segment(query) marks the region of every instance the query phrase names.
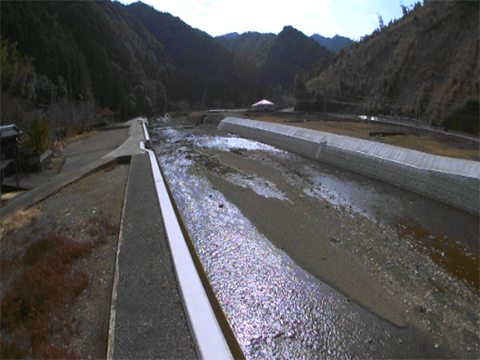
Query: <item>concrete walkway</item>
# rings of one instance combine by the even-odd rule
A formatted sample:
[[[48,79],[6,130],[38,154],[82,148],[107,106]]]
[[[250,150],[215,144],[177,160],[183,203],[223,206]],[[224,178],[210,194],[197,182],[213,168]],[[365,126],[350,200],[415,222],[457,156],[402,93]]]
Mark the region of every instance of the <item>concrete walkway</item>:
[[[162,217],[164,212],[157,196],[159,179],[154,179],[152,159],[153,153],[148,153],[139,145],[146,140],[143,120],[135,119],[128,122],[128,138],[125,130],[110,131],[77,143],[67,150],[67,172],[50,178],[48,182],[19,196],[0,209],[0,219],[12,213],[32,206],[58,191],[65,186],[100,169],[119,158],[130,157],[131,161],[117,251],[110,316],[107,359],[230,359],[231,355],[208,302],[201,312],[197,311],[200,299],[206,297],[203,287],[194,283],[193,278],[198,276],[194,268],[185,275],[187,282],[180,287],[177,279],[180,272],[175,255],[172,263],[172,246],[170,236],[172,224],[177,222],[171,215],[165,226]],[[215,332],[219,333],[222,351],[210,338],[217,339]],[[184,256],[179,262],[193,262]],[[200,334],[197,329],[209,329]],[[199,319],[192,321],[192,314]],[[212,322],[216,328],[213,332]]]
[[[155,188],[148,154],[133,155],[131,164],[117,257],[118,276],[114,290],[111,324],[108,359],[188,359],[197,358],[182,304],[163,224],[161,212],[155,193]]]
[[[127,187],[118,247],[114,291],[112,298],[109,336],[108,359],[185,359],[198,358],[182,304],[178,286],[162,221],[162,213],[157,198],[148,154],[140,149],[139,143],[145,140],[142,122],[135,119],[125,124],[129,126],[128,136],[125,140],[127,130],[113,130],[74,144],[67,153],[68,172],[56,175],[40,186],[24,193],[1,208],[1,219],[16,211],[28,208],[43,200],[68,185],[123,157],[131,157],[130,173]]]
[[[16,198],[0,209],[1,218],[5,218],[16,211],[26,209],[34,205],[55,193],[64,187],[92,173],[116,160],[115,158],[100,158],[76,170],[65,173],[59,174],[43,185],[28,191]]]
[[[83,140],[67,145],[64,151],[65,162],[62,173],[55,174],[51,171],[40,173],[30,173],[26,175],[22,182],[29,190],[12,200],[5,206],[0,209],[0,214],[2,218],[7,216],[18,210],[29,208],[39,202],[58,191],[62,188],[92,173],[116,160],[117,156],[107,156],[124,143],[130,143],[132,154],[134,151],[134,145],[128,134],[128,130],[121,127],[113,130],[106,131],[92,138]],[[133,121],[128,121],[124,126],[130,126]],[[138,144],[136,151],[138,151]]]

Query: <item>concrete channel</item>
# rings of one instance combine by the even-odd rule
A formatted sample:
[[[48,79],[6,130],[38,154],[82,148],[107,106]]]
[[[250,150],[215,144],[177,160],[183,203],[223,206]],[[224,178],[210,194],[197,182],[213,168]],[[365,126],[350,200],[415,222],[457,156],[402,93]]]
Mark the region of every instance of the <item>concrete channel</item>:
[[[323,162],[347,169],[423,195],[450,204],[472,196],[464,193],[461,185],[462,179],[466,179],[471,192],[477,187],[479,179],[478,163],[472,162],[461,162],[460,166],[456,162],[446,158],[434,157],[417,152],[402,152],[403,148],[385,147],[376,143],[307,130],[272,124],[241,119],[227,118],[222,121],[217,128],[223,132],[229,132],[283,149],[317,161]],[[240,334],[238,341],[248,358],[261,358],[271,350],[273,354],[293,354],[298,355],[311,350],[313,354],[326,349],[316,349],[318,339],[311,332],[307,337],[307,344],[313,344],[311,349],[306,350],[298,344],[294,342],[296,338],[295,331],[291,332],[277,329],[289,329],[289,322],[285,320],[285,324],[277,321],[267,321],[268,317],[246,315],[239,310],[238,318],[231,318],[231,314],[238,310],[232,310],[234,304],[240,304],[240,309],[248,309],[248,313],[256,313],[256,304],[261,307],[270,302],[250,304],[247,300],[254,295],[261,297],[269,296],[281,290],[285,281],[284,275],[277,279],[277,286],[272,285],[271,291],[266,292],[262,290],[267,287],[268,279],[263,279],[261,286],[261,295],[250,282],[241,282],[241,279],[248,278],[248,274],[244,273],[243,269],[229,250],[233,246],[239,247],[234,252],[239,253],[253,246],[251,253],[247,252],[245,258],[249,258],[250,262],[244,264],[251,264],[254,254],[258,257],[259,248],[263,249],[263,241],[252,242],[253,234],[250,225],[246,225],[245,236],[233,234],[230,238],[226,231],[221,231],[219,236],[208,236],[208,246],[204,248],[200,245],[199,255],[195,255],[195,250],[189,249],[194,259],[186,262],[193,262],[190,273],[198,272],[198,257],[204,262],[205,270],[209,275],[213,275],[212,284],[222,306],[226,306],[224,310],[232,324],[235,334]],[[159,172],[155,177],[155,184],[166,188],[158,190],[160,204],[163,196],[166,202],[173,204],[171,209],[166,212],[162,204],[162,211],[165,223],[170,223],[175,217],[180,222],[171,232],[167,229],[168,237],[174,238],[178,236],[183,247],[194,241],[196,249],[199,245],[194,230],[191,234],[191,241],[185,228],[190,232],[189,221],[193,219],[193,224],[199,224],[198,216],[202,216],[200,236],[205,237],[206,232],[203,227],[203,221],[212,221],[216,229],[233,228],[233,223],[226,226],[225,219],[217,214],[213,213],[200,215],[201,211],[210,206],[229,213],[234,219],[242,218],[240,214],[234,213],[233,206],[228,205],[226,201],[216,189],[208,185],[204,187],[201,179],[193,177],[194,170],[193,159],[205,157],[204,161],[212,160],[212,151],[204,149],[195,154],[197,143],[188,145],[190,140],[184,131],[162,129],[163,135],[166,142],[161,145],[180,143],[175,151],[181,161],[179,166],[185,168],[185,177],[178,176],[178,179],[186,179],[193,189],[191,194],[190,188],[185,189],[174,185],[175,181],[170,182],[173,173],[169,169],[170,164],[161,159],[169,151],[159,147],[155,148],[158,158],[153,153],[149,151],[153,172]],[[351,343],[351,333],[359,337],[357,348],[351,348],[334,335],[330,334],[326,337],[332,342],[325,348],[329,351],[352,351],[358,354],[372,354],[381,357],[394,348],[411,354],[417,353],[416,346],[420,346],[414,340],[410,338],[411,334],[395,328],[376,319],[361,309],[356,309],[352,312],[347,311],[342,317],[342,321],[346,321],[343,335],[348,334]],[[224,322],[225,317],[217,314],[214,309],[207,311],[197,309],[195,303],[189,310],[188,299],[183,298],[193,335],[199,343],[200,335],[204,330],[195,329],[194,318],[200,314],[200,318],[210,311],[209,317],[214,319],[213,323],[217,322],[214,326],[221,338],[222,334],[228,338],[231,334],[226,335],[218,322]],[[344,305],[349,309],[349,300],[339,295],[334,295],[335,291],[322,284],[318,293],[305,293],[304,299],[307,304],[310,298],[318,299],[318,294],[326,295],[325,299],[330,298]],[[371,347],[373,338],[385,336],[389,338],[390,334],[395,334],[400,340],[396,343],[389,341],[389,349],[380,347],[376,348]],[[451,186],[450,178],[454,179],[455,192],[448,194],[452,200],[443,194],[441,189],[436,189],[431,195],[428,191],[431,186],[438,181],[439,176],[448,193]],[[308,328],[305,319],[312,315],[312,311],[303,311],[296,311],[299,323],[294,323],[303,330]],[[199,278],[206,290],[206,294],[199,297],[207,298],[212,295],[204,271],[200,270]],[[363,331],[349,330],[352,326],[361,326],[366,319],[379,328],[371,331],[370,326]],[[188,280],[182,284],[181,275],[177,268],[177,275],[184,298],[188,294],[190,286]],[[274,263],[278,265],[277,271],[294,268],[294,265],[277,264],[277,259],[273,260],[269,258],[266,263],[270,265]],[[324,321],[316,327],[324,326],[329,317],[323,313],[315,320]],[[341,310],[332,305],[332,317],[337,317]],[[171,198],[180,188],[180,194],[176,205]],[[230,255],[235,259],[235,266],[228,266],[228,260]],[[226,279],[234,289],[230,293],[227,286],[221,282]],[[474,206],[469,205],[468,212],[475,214],[479,213]],[[217,350],[217,345],[205,343],[207,349]],[[283,303],[275,307],[275,311],[288,308]],[[437,347],[428,350],[428,354],[432,355],[436,351]],[[169,189],[162,171],[169,180],[171,191]],[[219,341],[226,350],[228,353],[228,348],[223,340]],[[162,164],[163,169],[154,170],[158,163]],[[185,262],[180,255],[178,262],[180,266]],[[193,207],[193,200],[198,200],[198,208]],[[238,271],[240,279],[231,280]],[[210,259],[204,254],[213,253],[214,258]],[[145,132],[146,143],[149,143],[149,134]],[[275,300],[283,300],[287,297],[279,296]],[[296,309],[304,309],[300,306],[290,306]],[[402,358],[400,352],[393,358]],[[171,168],[176,168],[177,164],[172,162]],[[420,191],[415,191],[421,181]],[[368,334],[366,338],[362,338],[364,331]],[[186,197],[187,208],[182,202]],[[171,248],[174,258],[176,250]],[[214,350],[211,356],[218,356]],[[195,300],[198,295],[190,295]],[[242,224],[249,222],[245,218]],[[203,345],[197,343],[197,349]],[[248,318],[241,317],[242,313]],[[199,351],[202,356],[204,351]],[[349,316],[355,317],[350,320]],[[457,205],[458,208],[465,208]],[[325,354],[326,358],[330,356]]]
[[[209,289],[208,282],[200,263],[196,256],[187,234],[182,225],[182,220],[177,215],[174,204],[169,193],[168,188],[154,152],[148,148],[151,143],[149,134],[146,125],[146,119],[141,119],[145,141],[140,143],[140,149],[148,153],[149,157],[157,195],[161,210],[166,233],[184,306],[191,333],[196,345],[197,353],[200,359],[223,359],[244,358],[243,354],[235,339],[226,319],[216,301],[213,291]]]
[[[259,141],[306,157],[330,164],[380,180],[444,203],[478,216],[480,212],[480,163],[468,160],[462,160],[427,154],[421,152],[365,140],[284,125],[252,120],[229,117],[220,122],[218,129]]]
[[[452,304],[463,303],[463,309],[474,312],[476,300],[467,283],[435,263],[438,254],[443,259],[454,259],[448,249],[429,249],[430,243],[450,244],[449,233],[459,253],[470,254],[469,239],[477,237],[478,218],[466,212],[384,182],[301,155],[242,136],[217,129],[217,124],[208,123],[193,127],[189,118],[181,118],[152,125],[152,144],[178,210],[218,299],[247,358],[334,358],[352,356],[362,358],[428,358],[451,357],[469,358],[477,348],[477,342],[458,332],[452,331],[455,308]],[[418,239],[411,234],[410,219],[420,230]],[[462,321],[473,329],[476,316],[470,320]]]

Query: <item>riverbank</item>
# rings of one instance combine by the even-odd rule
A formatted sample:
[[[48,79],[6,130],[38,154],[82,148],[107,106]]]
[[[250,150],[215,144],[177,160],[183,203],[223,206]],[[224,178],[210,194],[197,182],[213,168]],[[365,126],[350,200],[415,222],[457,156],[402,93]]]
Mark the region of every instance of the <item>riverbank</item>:
[[[82,358],[106,358],[109,317],[113,274],[123,202],[129,167],[129,162],[116,162],[78,181],[26,210],[21,210],[6,218],[2,217],[2,249],[1,253],[2,281],[2,354],[2,358],[22,357],[45,358],[78,356]],[[70,253],[76,260],[62,266],[63,270],[43,268],[53,261],[61,243],[64,254]],[[24,303],[25,311],[32,314],[31,320],[20,315],[9,305],[11,297],[21,299]],[[76,254],[77,246],[83,246],[94,243],[92,250]],[[36,277],[29,279],[28,273],[44,271],[48,270],[41,279]],[[35,264],[26,263],[27,253],[36,252]],[[42,296],[54,307],[41,306],[37,302]],[[80,289],[73,282],[78,282],[81,277],[86,282]],[[25,325],[28,330],[22,330]]]
[[[458,208],[478,216],[480,207],[480,198],[478,190],[480,186],[480,163],[474,161],[437,156],[396,146],[388,145],[347,136],[336,135],[325,132],[306,130],[297,127],[260,121],[230,117],[226,117],[218,126],[220,130],[230,132],[275,146],[309,158],[353,171],[394,185]]]
[[[305,199],[305,194],[293,163],[278,164],[282,170],[268,167],[273,164],[265,157],[260,158],[267,163],[266,170],[252,162],[245,150],[222,151],[190,149],[177,153],[185,162],[198,157],[209,178],[215,189],[208,188],[214,199],[222,193],[271,238],[276,247],[290,254],[294,260],[321,280],[329,281],[347,297],[338,296],[343,306],[361,312],[355,301],[365,306],[369,311],[383,313],[383,317],[399,327],[411,325],[420,328],[426,334],[433,333],[434,342],[427,343],[404,335],[403,330],[388,328],[395,338],[388,350],[373,341],[376,337],[364,338],[359,346],[364,356],[392,357],[392,351],[399,356],[403,354],[427,354],[435,358],[449,349],[466,358],[474,356],[478,349],[475,326],[478,322],[478,314],[472,312],[479,300],[471,289],[439,266],[443,258],[451,259],[448,249],[423,249],[423,244],[416,245],[413,231],[424,231],[422,224],[399,224],[399,229],[392,228],[386,232],[377,224],[357,214],[358,209],[332,203],[339,195],[315,205]],[[68,353],[61,353],[66,358],[73,350],[83,358],[104,356],[106,337],[105,333],[106,293],[111,292],[113,241],[119,231],[118,212],[125,197],[126,177],[130,168],[130,161],[115,161],[88,176],[76,181],[31,209],[32,213],[18,213],[20,221],[15,230],[2,237],[2,297],[17,276],[21,274],[26,251],[35,241],[53,233],[60,234],[54,240],[70,245],[70,240],[91,243],[96,246],[70,270],[69,274],[81,276],[86,271],[91,282],[80,296],[82,305],[67,305],[68,313],[57,318],[79,326],[58,326],[60,322],[52,323],[52,329],[67,329],[67,333],[51,333]],[[294,204],[276,199],[266,199],[253,191],[226,181],[224,177],[234,166],[243,171],[252,171],[261,177],[280,184]],[[170,340],[169,350],[175,351],[175,345],[187,354],[176,357],[186,357],[194,352],[189,338],[179,334],[185,342]],[[281,332],[270,333],[272,342],[294,340],[300,333]],[[243,330],[253,316],[265,303],[256,302],[246,313],[245,323],[238,324]],[[162,291],[174,291],[173,273],[158,289]],[[231,206],[224,200],[219,204],[211,204],[218,212],[226,212]],[[343,319],[345,312],[332,312],[331,319]],[[124,339],[132,339],[129,326],[124,329]],[[321,184],[309,184],[314,192],[321,189]],[[453,259],[463,264],[471,260],[467,257]],[[420,353],[416,347],[428,345],[432,347]],[[236,294],[259,294],[237,289]],[[225,273],[238,271],[237,267],[227,267]],[[393,203],[393,196],[382,197],[385,201]],[[165,245],[161,254],[169,258]],[[174,321],[166,325],[178,328],[178,324]],[[137,232],[131,229],[130,233],[134,241]],[[272,287],[268,293],[273,296],[277,291]],[[269,326],[278,327],[278,322],[269,322]],[[369,284],[364,290],[360,279]],[[141,218],[148,221],[148,210]],[[226,306],[235,302],[232,295]],[[134,219],[129,221],[129,225],[139,223]],[[122,149],[118,153],[123,157],[126,153]],[[300,247],[298,241],[308,241]],[[414,253],[419,245],[420,255]],[[350,339],[359,334],[348,334]],[[146,169],[137,172],[148,174]],[[465,250],[454,245],[453,249]],[[136,280],[131,280],[126,283],[134,284]],[[385,209],[381,205],[378,214]],[[238,303],[246,304],[245,298]],[[7,229],[2,222],[2,231]],[[53,357],[52,352],[44,357]]]
[[[165,236],[160,221],[153,221],[135,208],[148,212],[155,219],[161,219],[161,213],[154,199],[155,188],[147,155],[140,149],[139,142],[144,140],[143,125],[135,119],[122,128],[109,131],[68,145],[64,152],[65,160],[64,173],[52,174],[49,181],[32,190],[24,192],[1,209],[2,219],[1,280],[2,358],[105,358],[112,355],[116,358],[128,357],[157,358],[197,358],[196,352],[184,312]],[[117,268],[119,244],[134,248],[122,257]],[[139,266],[146,258],[141,251],[154,258],[154,265],[144,269]],[[132,161],[136,167],[134,181],[130,177]],[[138,233],[147,244],[138,245]],[[152,200],[148,206],[143,200],[144,196]],[[114,273],[118,284],[114,294]],[[152,296],[142,296],[141,289]],[[138,225],[144,220],[148,225]],[[130,201],[126,202],[127,190]],[[126,223],[121,220],[128,215]],[[139,166],[140,156],[144,160]]]
[[[436,155],[468,160],[480,161],[480,139],[471,135],[441,131],[441,129],[412,121],[399,121],[363,120],[349,116],[341,117],[336,114],[332,114],[288,112],[261,113],[242,111],[223,111],[211,113],[193,113],[189,116],[198,121],[205,115],[204,123],[216,125],[226,117],[237,117],[279,124],[289,125],[306,129],[320,131],[357,138],[400,147]]]
[[[471,273],[478,273],[478,218],[393,186],[254,142],[221,132],[209,124],[186,130],[180,118],[157,130],[155,145],[178,205],[214,287],[219,289],[220,297],[237,334],[247,353],[299,354],[311,348],[298,345],[303,341],[313,347],[325,341],[323,330],[328,331],[332,351],[354,353],[361,357],[445,357],[474,358],[478,351],[477,331],[478,323],[478,276],[469,277]],[[287,281],[296,265],[335,289],[326,296],[323,288],[311,298],[305,295],[302,277]],[[382,345],[370,345],[358,332],[365,323],[371,324],[373,337],[380,339],[385,332],[392,334]],[[353,350],[335,336],[335,326],[329,320],[335,317],[352,343],[367,342]],[[296,262],[276,265],[275,251],[268,251],[269,243]],[[345,307],[341,312],[331,311],[329,300],[338,296],[338,291],[345,296],[338,301]],[[363,320],[345,325],[340,319],[349,318],[353,312]],[[287,311],[294,308],[300,319]],[[253,317],[247,316],[241,310],[246,308]],[[316,328],[326,323],[328,330]],[[269,324],[256,329],[256,323]],[[281,324],[272,329],[277,320]],[[441,352],[427,354],[429,350]]]

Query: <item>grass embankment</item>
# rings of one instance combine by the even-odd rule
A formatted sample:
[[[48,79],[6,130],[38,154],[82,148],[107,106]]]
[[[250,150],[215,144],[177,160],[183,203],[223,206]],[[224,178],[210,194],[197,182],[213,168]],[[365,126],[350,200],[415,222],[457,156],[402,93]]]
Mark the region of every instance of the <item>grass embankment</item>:
[[[300,115],[293,116],[269,115],[252,115],[249,118],[270,122],[278,123],[321,131],[363,139],[401,147],[441,156],[478,161],[480,161],[480,157],[479,144],[473,141],[431,131],[408,127],[370,122],[348,121],[322,120],[315,119],[314,116]],[[406,135],[396,136],[371,136],[371,132],[402,132]],[[284,122],[286,121],[307,119],[308,116],[309,121],[301,122]]]
[[[27,236],[19,243],[27,245],[24,251],[19,250],[8,260],[2,258],[2,285],[10,284],[2,292],[0,307],[0,315],[2,332],[0,340],[2,359],[21,358],[29,358],[62,359],[79,358],[78,354],[70,347],[70,338],[78,332],[78,328],[69,311],[79,296],[90,285],[90,275],[87,271],[75,269],[75,265],[78,260],[87,258],[93,249],[107,243],[107,236],[117,234],[119,230],[117,225],[112,224],[108,218],[98,215],[88,220],[84,227],[89,235],[88,240],[78,241],[68,238],[64,233],[71,229],[61,228],[52,228],[49,233],[32,240]],[[8,242],[9,235],[23,227],[35,223],[40,210],[34,208],[26,211],[21,211],[2,221],[2,240]]]

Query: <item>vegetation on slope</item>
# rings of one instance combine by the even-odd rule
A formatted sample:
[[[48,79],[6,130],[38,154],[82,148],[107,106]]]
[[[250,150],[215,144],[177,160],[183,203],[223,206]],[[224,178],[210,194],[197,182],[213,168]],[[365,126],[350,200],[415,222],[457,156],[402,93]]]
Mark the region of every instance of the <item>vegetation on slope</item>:
[[[159,12],[147,5],[138,2],[127,6],[127,11],[142,23],[145,28],[164,46],[166,52],[171,56],[175,69],[166,82],[169,99],[175,101],[184,101],[199,108],[202,104],[211,107],[236,107],[249,104],[257,98],[261,80],[258,71],[245,60],[238,57],[228,51],[207,34],[191,27],[178,18],[166,13]]]
[[[275,86],[279,85],[292,90],[295,76],[301,69],[308,70],[312,68],[315,63],[333,56],[325,47],[321,46],[313,38],[309,38],[301,32],[290,26],[285,26],[283,30],[278,35],[270,34],[264,34],[253,32],[248,32],[241,35],[230,34],[216,38],[216,41],[223,45],[227,49],[240,56],[247,58],[261,70],[265,80],[268,85]]]
[[[2,35],[14,42],[21,53],[34,59],[36,73],[49,79],[40,86],[48,89],[44,97],[56,101],[65,98],[75,101],[95,101],[97,106],[108,107],[124,119],[139,114],[151,115],[155,112],[164,110],[166,106],[166,94],[162,81],[166,71],[163,59],[158,57],[162,51],[152,52],[132,28],[134,21],[120,4],[105,2],[6,2],[2,3],[1,25]],[[151,48],[162,46],[152,38],[149,44]]]
[[[404,9],[404,17],[386,26],[382,24],[374,33],[353,44],[348,51],[343,51],[330,63],[325,66],[307,74],[303,74],[304,80],[299,78],[297,84],[301,90],[304,85],[309,90],[297,93],[304,97],[298,99],[302,104],[324,111],[324,105],[328,103],[328,111],[335,110],[362,113],[395,115],[420,118],[435,125],[448,125],[464,131],[471,131],[472,127],[468,126],[454,125],[443,120],[458,109],[474,109],[466,104],[469,99],[478,99],[479,91],[478,75],[479,71],[479,3],[475,1],[456,1],[438,2],[428,1],[422,6],[419,2],[412,10]],[[478,120],[478,114],[472,114]]]
[[[478,114],[473,114],[478,106],[479,39],[478,32],[479,6],[477,1],[426,1],[410,9],[403,6],[404,18],[386,25],[380,19],[380,28],[335,56],[315,40],[287,25],[279,35],[251,33],[232,34],[214,39],[204,32],[192,28],[179,19],[141,3],[125,6],[117,2],[87,1],[63,2],[50,1],[38,2],[5,1],[1,3],[2,65],[2,123],[25,123],[26,130],[35,118],[47,116],[54,133],[76,126],[85,127],[93,122],[95,112],[124,120],[140,115],[151,116],[169,110],[245,107],[262,98],[269,98],[280,107],[291,105],[290,94],[294,89],[298,109],[398,115],[423,119],[433,124],[478,134]]]
[[[233,53],[248,59],[257,67],[261,69],[265,62],[270,46],[276,38],[276,35],[272,34],[263,34],[256,32],[248,32],[240,35],[229,34],[215,38],[217,42],[223,45],[227,49]]]
[[[333,53],[338,54],[342,48],[348,49],[354,42],[354,41],[346,37],[341,37],[343,36],[336,35],[332,38],[328,38],[318,34],[315,34],[311,36],[319,45],[323,46]]]
[[[286,26],[273,42],[268,52],[266,60],[263,67],[267,83],[274,85],[280,84],[280,85],[292,87],[297,72],[302,69],[308,69],[313,66],[314,62],[329,58],[331,53],[312,39],[290,26]]]

